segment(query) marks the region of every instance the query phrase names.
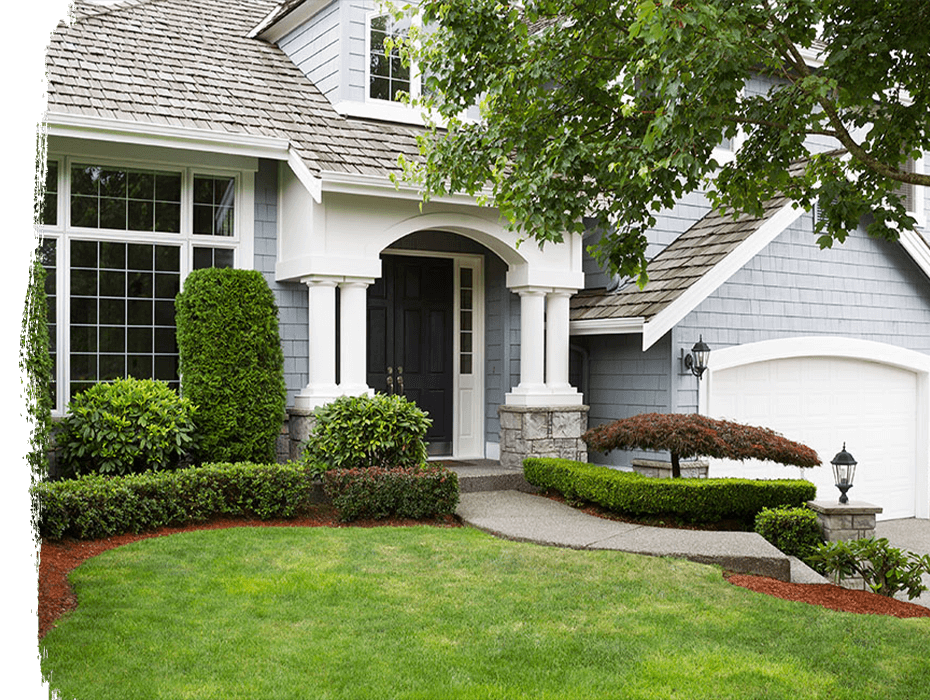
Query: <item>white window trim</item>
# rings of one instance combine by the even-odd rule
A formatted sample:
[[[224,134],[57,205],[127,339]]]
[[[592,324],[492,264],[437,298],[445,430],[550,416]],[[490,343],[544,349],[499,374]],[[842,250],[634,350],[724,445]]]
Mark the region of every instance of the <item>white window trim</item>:
[[[913,188],[914,196],[914,210],[908,210],[908,213],[916,219],[918,227],[925,229],[927,228],[926,195],[926,188],[919,185],[908,185]],[[914,172],[921,174],[926,173],[926,165],[928,160],[926,152],[922,152],[919,158],[914,159]]]
[[[68,313],[70,302],[70,242],[79,240],[110,241],[178,246],[180,250],[180,267],[181,285],[192,270],[194,247],[224,248],[234,250],[233,267],[240,269],[252,269],[254,257],[254,171],[246,169],[203,167],[191,163],[169,164],[163,162],[82,154],[78,155],[50,152],[46,161],[58,163],[56,225],[38,225],[39,238],[55,240],[56,298],[56,379],[57,392],[52,412],[55,417],[63,416],[67,408],[70,382],[70,321]],[[181,232],[167,233],[74,227],[70,226],[71,167],[73,163],[181,173]],[[234,236],[193,235],[193,182],[195,176],[216,176],[235,177]]]
[[[374,18],[389,15],[393,6],[390,2],[367,13],[365,17],[365,66],[364,87],[365,101],[366,105],[377,105],[398,107],[408,112],[410,111],[410,107],[404,103],[393,100],[386,100],[370,97],[371,61],[371,23]],[[410,63],[410,98],[415,99],[420,96],[422,88],[421,76],[416,63]],[[411,25],[415,27],[421,26],[420,14],[415,14],[411,19]]]

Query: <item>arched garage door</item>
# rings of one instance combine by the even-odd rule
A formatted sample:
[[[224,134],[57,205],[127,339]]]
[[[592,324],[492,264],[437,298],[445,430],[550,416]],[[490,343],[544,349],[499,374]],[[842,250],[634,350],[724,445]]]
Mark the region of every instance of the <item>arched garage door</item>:
[[[749,478],[792,477],[808,478],[817,485],[818,499],[831,500],[840,496],[833,483],[829,461],[845,444],[859,462],[851,499],[871,502],[883,507],[882,519],[912,517],[927,509],[918,505],[920,497],[926,500],[925,475],[919,474],[918,462],[926,460],[926,449],[919,446],[927,431],[920,423],[923,416],[919,373],[896,366],[850,357],[799,356],[751,362],[713,371],[708,379],[706,405],[708,415],[768,427],[814,448],[825,465],[808,471],[769,463],[714,462],[711,469],[712,476],[741,476]]]

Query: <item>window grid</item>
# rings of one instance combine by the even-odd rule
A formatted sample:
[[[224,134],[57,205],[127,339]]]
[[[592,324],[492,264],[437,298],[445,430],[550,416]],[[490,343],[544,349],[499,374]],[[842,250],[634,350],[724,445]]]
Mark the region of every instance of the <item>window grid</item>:
[[[389,13],[372,17],[370,21],[369,42],[369,98],[390,101],[400,101],[399,92],[411,93],[411,80],[410,67],[404,65],[398,49],[387,50],[384,45],[384,41],[389,38],[403,38],[408,34],[409,20],[396,23]]]
[[[63,410],[71,396],[97,382],[124,376],[161,379],[177,389],[179,384],[173,301],[187,272],[204,267],[235,267],[240,240],[234,213],[241,174],[203,173],[186,166],[171,170],[156,170],[54,156],[47,164],[45,200],[37,216],[46,229],[41,256],[47,271],[50,339],[55,371],[52,389],[57,412]],[[205,206],[210,229],[194,226],[195,206]],[[207,237],[224,239],[224,246],[211,246]],[[167,219],[160,204],[170,205]],[[61,332],[61,352],[55,347]]]
[[[460,340],[460,374],[470,375],[473,371],[473,356],[474,351],[473,344],[474,331],[473,324],[473,301],[474,297],[473,272],[471,268],[461,267],[460,272],[460,299],[459,318]]]

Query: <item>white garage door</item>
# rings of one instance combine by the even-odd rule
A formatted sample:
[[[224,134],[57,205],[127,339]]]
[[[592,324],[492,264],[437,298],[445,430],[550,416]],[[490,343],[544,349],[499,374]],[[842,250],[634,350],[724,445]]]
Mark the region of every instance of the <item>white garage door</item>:
[[[849,493],[850,499],[871,502],[884,508],[880,520],[915,516],[917,441],[917,375],[910,371],[876,363],[851,359],[806,357],[764,361],[714,372],[708,387],[708,415],[771,428],[787,437],[808,445],[817,451],[824,466],[805,470],[761,462],[712,462],[711,476],[740,476],[748,478],[806,478],[816,483],[818,499],[829,500],[840,497],[834,485],[830,461],[845,443],[859,464],[853,489]]]

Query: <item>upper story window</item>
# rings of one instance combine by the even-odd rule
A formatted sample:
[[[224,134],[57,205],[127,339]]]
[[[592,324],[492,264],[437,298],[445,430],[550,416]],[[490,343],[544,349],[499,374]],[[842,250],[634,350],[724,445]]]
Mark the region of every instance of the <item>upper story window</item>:
[[[918,227],[927,227],[927,219],[925,210],[924,191],[923,187],[907,183],[901,183],[898,190],[902,197],[907,213],[916,219]],[[902,167],[902,170],[911,173],[923,173],[926,156],[915,159],[910,157]]]
[[[419,82],[413,79],[410,66],[405,66],[397,48],[389,49],[384,45],[385,39],[404,38],[407,34],[411,24],[409,19],[397,21],[389,13],[369,17],[369,63],[368,98],[396,102],[401,100],[399,93],[405,93],[415,97]]]

